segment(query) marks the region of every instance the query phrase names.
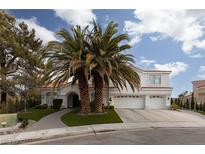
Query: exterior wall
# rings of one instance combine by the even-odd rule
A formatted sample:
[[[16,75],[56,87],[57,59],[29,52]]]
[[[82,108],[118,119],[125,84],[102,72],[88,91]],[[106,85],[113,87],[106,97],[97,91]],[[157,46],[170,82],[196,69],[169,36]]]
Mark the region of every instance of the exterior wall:
[[[195,100],[199,103],[203,102],[201,103],[205,102],[205,87],[200,87],[202,88],[193,88],[194,96]]]
[[[194,98],[197,103],[199,103],[203,102],[201,103],[205,102],[205,80],[199,80],[195,81],[192,81],[193,88]]]
[[[152,72],[146,72],[144,73],[137,73],[140,75],[141,81],[141,87],[170,87],[169,77],[169,73]],[[149,79],[150,75],[160,75],[161,77],[161,84],[156,84],[158,85],[152,84],[151,84]]]
[[[140,77],[141,81],[141,87],[133,92],[130,86],[127,83],[127,88],[124,88],[119,92],[117,88],[113,87],[112,82],[109,88],[104,88],[103,95],[104,93],[103,100],[104,105],[108,105],[109,99],[110,97],[112,101],[111,100],[110,105],[115,105],[115,97],[121,95],[127,95],[132,96],[130,95],[137,96],[143,96],[144,100],[144,108],[147,109],[152,108],[149,106],[153,105],[151,97],[154,96],[159,97],[163,99],[164,107],[164,108],[168,108],[170,105],[170,100],[172,89],[170,86],[169,77],[170,72],[168,71],[145,71],[138,69],[136,69],[136,70]],[[63,107],[67,107],[67,97],[70,93],[74,93],[80,96],[79,91],[78,85],[71,86],[69,84],[65,86],[54,91],[58,94],[54,97],[63,99]],[[151,84],[150,79],[150,75],[160,75],[161,77],[161,83],[159,84]],[[46,101],[46,93],[53,91],[50,89],[43,89],[41,90],[42,98],[42,104],[48,103]],[[94,97],[94,91],[93,87],[90,87],[90,100],[93,101]],[[126,101],[130,101],[128,96]]]
[[[182,102],[185,103],[187,102],[188,99],[189,103],[191,102],[191,96],[193,95],[190,94],[188,95],[187,95],[182,98]]]

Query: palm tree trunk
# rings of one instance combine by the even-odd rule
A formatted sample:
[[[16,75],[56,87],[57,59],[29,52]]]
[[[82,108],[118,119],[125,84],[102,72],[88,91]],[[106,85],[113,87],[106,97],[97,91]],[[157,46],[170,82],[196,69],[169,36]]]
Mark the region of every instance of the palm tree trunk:
[[[96,107],[95,111],[98,113],[104,112],[103,111],[103,80],[100,75],[96,73],[93,77],[94,77],[94,81],[95,97],[95,101]]]
[[[84,74],[85,73],[80,73],[78,76],[79,87],[81,102],[81,113],[86,114],[90,112],[90,106],[89,91],[88,82]]]

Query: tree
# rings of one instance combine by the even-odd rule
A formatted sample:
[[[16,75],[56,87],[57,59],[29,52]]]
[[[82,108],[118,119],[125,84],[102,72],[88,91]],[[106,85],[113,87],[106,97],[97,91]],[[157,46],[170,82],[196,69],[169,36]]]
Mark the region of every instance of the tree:
[[[199,106],[200,105],[196,102],[195,104],[197,105],[195,106],[197,111],[200,109]]]
[[[174,101],[173,102],[173,98],[171,98],[171,105],[172,105]]]
[[[4,11],[0,11],[0,83],[1,99],[1,103],[6,103],[7,101],[7,94],[10,94],[15,95],[15,90],[16,81],[13,80],[13,78],[19,70],[20,64],[21,64],[21,60],[26,57],[25,52],[27,50],[29,50],[26,45],[22,43],[23,39],[27,40],[30,38],[24,38],[21,36],[22,30],[21,24],[17,25],[14,17],[13,17]]]
[[[189,109],[189,100],[187,98],[186,103],[186,109]]]
[[[194,93],[192,91],[191,100],[191,108],[192,110],[196,107],[193,106],[195,106],[194,97]]]
[[[204,101],[202,111],[205,112],[205,103]]]
[[[178,96],[178,97],[182,102],[185,96],[186,94],[187,96],[188,91],[185,91],[179,95]]]
[[[20,59],[20,63],[18,71],[13,78],[14,81],[16,81],[15,88],[19,95],[27,102],[30,100],[36,101],[38,100],[40,96],[40,92],[39,87],[43,84],[43,80],[39,77],[42,72],[44,67],[44,64],[41,58],[42,52],[42,41],[38,38],[36,38],[35,31],[33,28],[30,32],[28,29],[28,26],[24,23],[20,23],[19,26],[19,31],[18,36],[20,41],[21,39],[21,44],[24,48],[24,53],[21,57]]]
[[[127,44],[120,45],[127,40],[128,40],[128,36],[125,34],[117,34],[118,30],[118,23],[110,22],[103,32],[102,27],[93,20],[93,30],[89,34],[89,38],[87,44],[89,51],[91,52],[92,58],[91,65],[92,63],[91,73],[94,85],[95,94],[96,112],[102,112],[103,96],[103,90],[104,86],[109,86],[110,80],[116,88],[117,87],[119,90],[127,87],[127,83],[131,87],[133,91],[140,86],[140,80],[139,76],[134,69],[136,69],[131,65],[134,61],[133,56],[129,54],[124,53],[126,50],[131,48],[131,46]]]
[[[77,80],[78,81],[81,101],[81,112],[84,113],[88,113],[90,110],[89,102],[90,104],[89,95],[88,83],[89,73],[89,65],[91,58],[90,54],[86,48],[85,41],[87,27],[83,29],[82,30],[80,26],[76,26],[71,29],[72,33],[71,33],[64,29],[62,29],[56,34],[63,40],[61,41],[53,41],[49,42],[46,51],[44,55],[48,62],[46,68],[47,66],[46,73],[44,77],[44,78],[47,84],[52,83],[54,83],[54,88],[58,86],[60,86],[67,83],[69,78],[73,77],[72,84],[75,84]]]
[[[199,106],[199,110],[202,111],[203,111],[203,106],[202,101]]]
[[[18,95],[21,97],[28,98],[28,91],[32,91],[33,94],[34,91],[39,93],[39,89],[37,89],[39,80],[39,71],[42,70],[43,64],[40,60],[41,54],[42,41],[35,36],[35,30],[33,29],[29,32],[28,27],[24,22],[17,24],[15,18],[10,15],[4,11],[0,11],[0,83],[1,99],[1,103],[7,102],[7,95],[14,95],[12,96]]]

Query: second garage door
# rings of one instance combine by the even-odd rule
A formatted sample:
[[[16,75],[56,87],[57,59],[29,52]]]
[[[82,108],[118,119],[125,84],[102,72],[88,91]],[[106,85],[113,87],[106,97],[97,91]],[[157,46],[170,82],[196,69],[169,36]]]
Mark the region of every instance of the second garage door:
[[[163,96],[151,96],[150,98],[149,109],[163,109],[165,106],[165,100]]]
[[[125,96],[121,95],[119,96],[115,96],[114,99],[114,104],[115,108],[127,108],[140,109],[144,109],[144,96]]]

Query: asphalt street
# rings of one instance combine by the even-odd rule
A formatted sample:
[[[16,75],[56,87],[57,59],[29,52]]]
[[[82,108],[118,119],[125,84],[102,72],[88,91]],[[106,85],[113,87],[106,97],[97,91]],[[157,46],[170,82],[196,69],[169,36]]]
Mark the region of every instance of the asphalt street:
[[[154,129],[136,130],[112,132],[97,133],[72,137],[67,137],[57,138],[46,140],[27,143],[27,144],[42,145],[199,145],[204,145],[205,143],[205,128],[152,128]]]

